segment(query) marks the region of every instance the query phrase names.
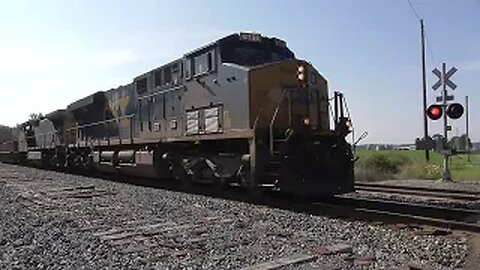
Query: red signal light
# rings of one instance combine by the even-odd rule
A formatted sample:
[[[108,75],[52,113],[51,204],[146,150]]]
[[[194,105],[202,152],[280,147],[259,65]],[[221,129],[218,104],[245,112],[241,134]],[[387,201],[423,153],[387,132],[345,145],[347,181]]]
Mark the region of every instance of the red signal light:
[[[429,118],[433,120],[437,120],[440,119],[443,114],[443,109],[441,105],[437,105],[433,104],[435,105],[430,105],[427,110],[427,114]]]
[[[435,107],[431,109],[431,113],[434,117],[438,117],[441,116],[442,112],[441,108]]]

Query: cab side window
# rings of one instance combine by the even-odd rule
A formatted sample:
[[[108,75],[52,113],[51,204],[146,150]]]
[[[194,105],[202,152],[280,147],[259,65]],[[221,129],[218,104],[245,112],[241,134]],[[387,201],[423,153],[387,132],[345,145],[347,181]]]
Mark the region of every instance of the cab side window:
[[[215,66],[216,60],[215,52],[214,48],[203,52],[188,56],[185,62],[185,78],[188,79],[194,76],[198,76],[207,73],[216,69],[216,64]]]
[[[203,74],[213,70],[214,68],[214,64],[213,66],[214,60],[214,55],[213,50],[201,54],[194,57],[194,74],[197,75]]]
[[[185,61],[185,77],[186,79],[190,79],[192,76],[192,72],[193,62],[191,58],[187,58]]]
[[[147,78],[143,78],[136,81],[136,87],[137,93],[143,93],[147,92]]]
[[[156,72],[155,70],[154,77],[154,87],[157,87],[162,86],[162,74],[161,70],[157,70]]]

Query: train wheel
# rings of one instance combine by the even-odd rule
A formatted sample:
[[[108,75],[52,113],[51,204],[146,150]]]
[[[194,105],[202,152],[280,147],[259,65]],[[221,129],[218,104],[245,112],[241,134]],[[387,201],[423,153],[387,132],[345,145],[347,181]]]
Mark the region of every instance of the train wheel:
[[[242,186],[247,189],[248,193],[254,198],[258,198],[262,197],[263,193],[263,191],[256,181],[254,176],[251,172],[251,170],[244,165],[242,165],[239,169],[237,173],[237,176],[241,185]]]
[[[187,190],[191,188],[193,182],[191,177],[186,171],[183,167],[176,165],[172,168],[172,173],[175,179],[180,182],[180,188],[184,190]]]
[[[253,181],[252,181],[248,187],[249,194],[254,198],[259,198],[263,197],[264,193],[263,188],[259,186],[257,182]]]
[[[231,179],[230,178],[222,177],[216,177],[213,179],[212,188],[212,189],[215,193],[220,194],[226,191],[230,186]]]

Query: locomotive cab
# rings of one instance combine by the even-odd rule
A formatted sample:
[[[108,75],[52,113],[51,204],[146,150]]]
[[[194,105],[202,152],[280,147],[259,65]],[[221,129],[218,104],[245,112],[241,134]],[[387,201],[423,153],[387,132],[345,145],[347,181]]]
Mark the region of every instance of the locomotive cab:
[[[295,59],[278,62],[256,67],[250,72],[250,121],[255,126],[256,160],[252,165],[255,169],[255,177],[286,192],[304,196],[328,196],[353,191],[353,156],[350,146],[345,139],[349,129],[345,121],[340,121],[340,116],[330,119],[328,92],[328,85],[326,79],[309,63]],[[336,96],[334,104],[342,104],[341,96]],[[330,126],[330,121],[334,120],[334,130]],[[340,125],[344,129],[340,132]]]

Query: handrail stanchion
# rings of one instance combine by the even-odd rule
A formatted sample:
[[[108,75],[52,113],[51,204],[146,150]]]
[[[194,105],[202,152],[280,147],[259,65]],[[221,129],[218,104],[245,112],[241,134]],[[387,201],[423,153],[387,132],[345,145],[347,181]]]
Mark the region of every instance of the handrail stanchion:
[[[282,103],[283,99],[285,95],[286,89],[284,89],[278,103],[271,120],[269,127],[269,140],[270,154],[274,155],[273,154],[274,143],[273,136],[273,126],[277,117],[278,112]]]
[[[130,120],[130,143],[133,144],[134,127],[134,120],[133,122],[134,117],[133,116],[129,118]]]
[[[107,135],[107,145],[110,145],[110,122],[108,122],[106,123]]]
[[[119,139],[119,144],[122,145],[122,134],[121,132],[122,128],[121,130],[122,126],[122,121],[120,118],[117,122],[117,125],[119,132],[118,131],[119,137],[118,135]]]

